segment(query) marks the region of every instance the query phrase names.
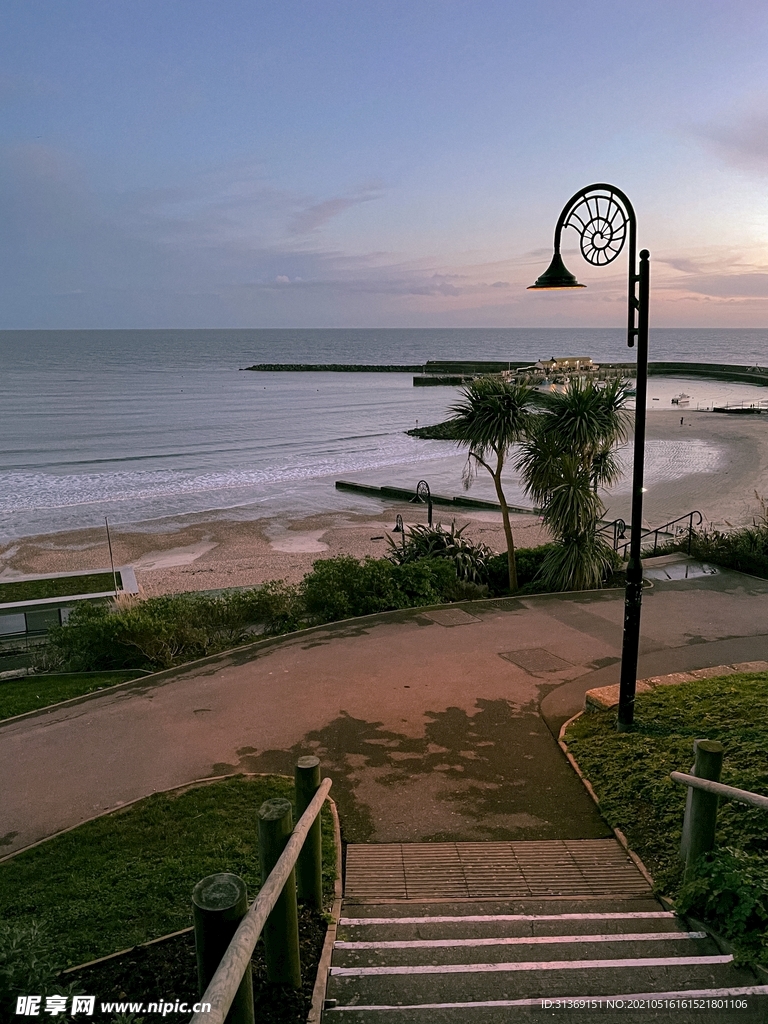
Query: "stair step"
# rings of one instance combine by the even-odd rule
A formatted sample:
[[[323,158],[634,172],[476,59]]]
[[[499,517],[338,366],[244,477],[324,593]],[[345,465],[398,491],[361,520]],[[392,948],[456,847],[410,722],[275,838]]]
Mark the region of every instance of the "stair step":
[[[393,942],[509,938],[532,936],[541,936],[605,934],[619,935],[628,932],[667,932],[673,937],[683,930],[674,914],[659,910],[631,912],[564,912],[553,914],[441,914],[371,918],[341,917],[336,937],[342,942]]]
[[[334,973],[340,973],[339,969],[360,967],[362,972],[380,967],[417,967],[422,964],[440,965],[471,964],[487,965],[502,961],[522,961],[546,957],[550,961],[572,959],[578,946],[579,960],[602,960],[633,957],[673,957],[680,954],[681,943],[696,942],[695,956],[718,952],[705,932],[586,935],[425,940],[386,943],[364,942],[339,942],[335,944]]]
[[[522,1024],[529,1021],[541,1021],[543,1011],[557,1016],[561,1011],[570,1024],[590,1024],[601,1011],[605,1015],[596,1019],[611,1020],[606,1014],[620,1012],[620,1020],[626,1024],[646,1024],[650,1021],[673,1022],[706,1021],[714,1018],[725,1020],[728,1013],[745,1024],[764,1024],[768,1007],[768,986],[748,986],[690,987],[647,992],[631,990],[610,994],[596,994],[588,997],[573,995],[550,999],[535,998],[478,1000],[465,1002],[440,1001],[407,1005],[396,1005],[391,1002],[379,1005],[329,1006],[324,1012],[324,1020],[350,1024],[441,1024]]]
[[[729,958],[717,955],[708,957],[650,957],[606,960],[524,961],[489,964],[427,965],[417,967],[367,968],[378,973],[340,973],[352,969],[332,968],[327,991],[328,997],[336,998],[341,1005],[414,1005],[449,1002],[462,1003],[503,999],[584,998],[600,993],[608,995],[634,991],[654,992],[674,990],[754,986],[755,980],[749,973],[734,968]]]
[[[744,1024],[768,1023],[768,986],[759,985],[752,972],[738,968],[705,931],[688,927],[654,898],[647,879],[613,839],[522,843],[395,844],[347,847],[346,891],[328,978],[325,1021],[361,1024],[516,1024],[565,1011],[570,1024],[588,1024],[601,1009],[605,1020],[620,1019],[624,1024],[709,1019],[712,1010],[732,1010]],[[714,1005],[717,1000],[743,1000],[746,1005]],[[699,999],[700,1007],[680,1006],[679,1002]]]

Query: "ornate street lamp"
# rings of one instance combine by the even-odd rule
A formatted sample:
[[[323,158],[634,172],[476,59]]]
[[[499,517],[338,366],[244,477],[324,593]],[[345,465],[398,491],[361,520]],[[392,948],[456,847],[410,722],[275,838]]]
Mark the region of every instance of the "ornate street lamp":
[[[529,289],[584,288],[565,267],[560,254],[561,235],[564,228],[573,227],[579,234],[581,253],[586,261],[595,266],[606,266],[620,254],[628,234],[628,252],[629,260],[627,345],[632,348],[637,341],[637,371],[630,547],[627,575],[618,717],[618,729],[625,732],[633,724],[639,643],[643,576],[641,558],[644,455],[647,379],[650,252],[642,249],[638,268],[636,261],[636,216],[628,196],[610,184],[597,183],[580,190],[566,204],[557,222],[554,239],[554,253],[550,266]]]

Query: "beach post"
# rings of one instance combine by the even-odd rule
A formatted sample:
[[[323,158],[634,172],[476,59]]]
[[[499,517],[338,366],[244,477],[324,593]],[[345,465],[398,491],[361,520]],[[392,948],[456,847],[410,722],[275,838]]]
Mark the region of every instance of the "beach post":
[[[279,984],[285,984],[297,989],[301,987],[301,978],[295,869],[290,874],[264,926],[263,933],[268,981]],[[266,881],[282,853],[292,833],[292,813],[290,800],[274,798],[264,802],[258,812],[258,829],[262,884]]]
[[[681,857],[685,859],[685,875],[686,881],[690,879],[693,866],[698,857],[714,849],[719,796],[688,786],[681,844]],[[719,783],[724,755],[724,748],[721,742],[705,739],[695,739],[694,746],[695,761],[690,774],[700,778]]]
[[[230,873],[218,873],[202,879],[194,888],[192,897],[194,930],[198,977],[199,995],[203,996],[220,963],[248,907],[246,883],[240,877]],[[255,1024],[254,1006],[251,971],[247,970],[244,974],[226,1018],[227,1024]]]
[[[322,850],[321,817],[318,813],[308,832],[296,863],[296,875],[298,898],[306,902],[318,911],[322,911],[323,896],[322,891]],[[321,779],[320,760],[315,756],[303,756],[298,759],[294,772],[295,780],[296,809],[297,819],[301,818],[320,786]]]
[[[636,257],[637,218],[629,198],[614,185],[598,182],[580,190],[565,205],[556,224],[553,257],[547,269],[528,290],[584,288],[567,269],[561,257],[561,236],[564,228],[573,227],[580,236],[580,249],[585,261],[601,268],[616,259],[628,240],[628,285],[627,344],[631,349],[637,341],[634,448],[629,556],[627,568],[622,653],[617,729],[626,732],[633,725],[639,648],[643,577],[641,557],[643,492],[647,387],[650,278],[650,253],[646,248],[639,252],[639,266]]]

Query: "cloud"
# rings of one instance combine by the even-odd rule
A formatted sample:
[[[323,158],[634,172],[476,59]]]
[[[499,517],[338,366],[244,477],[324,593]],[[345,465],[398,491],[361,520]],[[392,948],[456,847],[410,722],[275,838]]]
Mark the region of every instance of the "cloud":
[[[291,233],[298,235],[308,234],[317,230],[328,222],[348,209],[357,205],[377,199],[382,193],[378,190],[366,190],[356,195],[331,198],[309,206],[295,215],[290,226]]]
[[[713,123],[698,127],[694,132],[723,159],[733,166],[762,173],[768,173],[768,101],[761,101],[756,109],[734,114],[727,122]]]
[[[740,298],[759,299],[768,298],[768,273],[760,272],[746,273],[695,275],[687,276],[677,287],[683,287],[686,291],[718,298]]]

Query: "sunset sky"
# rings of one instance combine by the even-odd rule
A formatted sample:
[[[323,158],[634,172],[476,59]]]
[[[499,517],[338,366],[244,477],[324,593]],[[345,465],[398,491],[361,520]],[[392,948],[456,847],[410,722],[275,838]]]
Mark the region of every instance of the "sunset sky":
[[[640,245],[652,250],[652,326],[768,327],[768,4],[763,0],[569,0],[304,0],[107,0],[5,0],[0,45],[0,328],[447,326],[622,326],[626,299],[624,254],[607,269],[590,268],[577,253],[575,232],[565,235],[565,263],[589,288],[576,294],[525,291],[549,262],[554,224],[568,196],[593,181],[610,181],[628,193],[638,214]]]

